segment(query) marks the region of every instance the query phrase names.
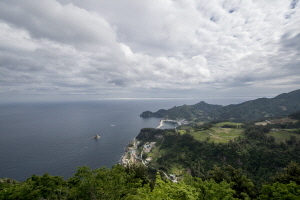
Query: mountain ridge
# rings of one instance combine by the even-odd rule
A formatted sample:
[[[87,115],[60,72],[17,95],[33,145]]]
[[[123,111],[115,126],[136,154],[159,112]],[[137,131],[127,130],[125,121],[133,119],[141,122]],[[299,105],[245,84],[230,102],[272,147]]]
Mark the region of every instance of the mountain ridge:
[[[278,95],[273,98],[260,98],[252,100],[247,101],[239,104],[231,104],[226,106],[211,104],[201,101],[199,103],[192,105],[175,106],[175,107],[168,109],[161,109],[156,112],[146,111],[139,116],[144,118],[151,117],[156,117],[163,118],[174,119],[174,120],[183,118],[192,121],[201,121],[224,120],[229,120],[239,122],[268,118],[280,115],[287,115],[300,110],[300,89],[286,93],[283,93]]]

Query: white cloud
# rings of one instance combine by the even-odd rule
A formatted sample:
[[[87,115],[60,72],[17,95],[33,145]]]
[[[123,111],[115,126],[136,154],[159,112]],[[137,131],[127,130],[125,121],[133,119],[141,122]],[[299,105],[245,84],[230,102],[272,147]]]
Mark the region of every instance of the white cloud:
[[[184,91],[191,91],[191,95],[196,95],[198,91],[231,92],[230,88],[253,88],[258,87],[260,91],[266,91],[280,83],[281,87],[291,91],[300,87],[299,75],[300,29],[298,25],[300,21],[300,9],[298,4],[294,4],[290,1],[248,1],[234,0],[226,1],[216,0],[194,1],[157,1],[93,1],[84,2],[79,0],[11,1],[5,0],[0,2],[0,63],[2,94],[14,94],[13,91],[36,93],[41,94],[45,91],[55,94],[85,94],[115,96],[119,94],[139,97],[148,92],[163,97],[168,92],[180,95]]]

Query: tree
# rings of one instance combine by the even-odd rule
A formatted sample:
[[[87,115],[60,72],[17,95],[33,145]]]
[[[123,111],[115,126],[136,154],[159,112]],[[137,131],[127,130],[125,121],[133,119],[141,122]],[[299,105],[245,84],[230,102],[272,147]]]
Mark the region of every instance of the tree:
[[[128,168],[127,169],[120,165],[115,165],[110,169],[103,167],[93,170],[86,166],[79,167],[76,174],[70,178],[70,182],[75,183],[71,190],[70,195],[72,198],[76,199],[120,199],[127,196],[131,194],[135,194],[138,188],[142,186],[143,182],[146,182],[145,174],[140,167],[136,167],[132,169]]]
[[[11,186],[2,190],[5,192],[4,194],[0,199],[2,198],[7,200],[12,199],[22,199],[26,200],[37,199],[67,199],[67,183],[62,177],[56,176],[51,176],[47,173],[46,173],[42,176],[40,176],[34,175],[26,180],[25,182],[21,183],[14,184]]]
[[[197,199],[210,200],[208,199],[219,200],[227,200],[236,199],[233,197],[236,192],[232,189],[231,190],[231,185],[224,180],[219,183],[212,179],[203,181],[201,178],[192,177],[190,176],[186,176],[183,181],[185,184],[190,185],[194,187],[198,193],[198,195]]]
[[[294,181],[296,184],[300,185],[300,164],[299,164],[295,162],[291,162],[283,171],[278,173],[272,178],[273,180],[273,182],[285,183],[286,184],[290,183],[290,181]]]
[[[171,200],[196,200],[199,194],[195,188],[182,182],[178,183],[174,183],[169,181],[166,181],[166,182],[162,180],[160,175],[158,174],[157,173],[156,180],[156,181],[154,189],[153,188],[152,192],[148,184],[143,187],[139,188],[137,194],[135,195],[130,195],[125,199],[136,200],[155,200],[160,199]]]
[[[286,184],[277,182],[270,185],[264,185],[260,195],[259,198],[261,200],[269,200],[276,199],[276,200],[280,199],[295,200],[299,200],[300,194],[300,185],[295,183],[295,182],[292,181],[288,184]]]
[[[243,199],[250,198],[254,197],[255,195],[254,189],[254,185],[250,179],[249,179],[244,175],[243,175],[241,170],[240,169],[236,169],[233,167],[229,165],[226,166],[222,168],[215,166],[214,169],[208,172],[208,178],[210,179],[214,179],[217,183],[221,183],[222,181],[226,181],[226,182],[231,184],[231,188],[236,191],[235,197]]]

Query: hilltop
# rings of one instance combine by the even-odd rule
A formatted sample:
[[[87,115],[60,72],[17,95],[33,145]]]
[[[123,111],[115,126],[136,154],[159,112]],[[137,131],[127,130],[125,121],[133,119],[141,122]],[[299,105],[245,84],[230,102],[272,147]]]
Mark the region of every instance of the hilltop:
[[[190,105],[176,106],[172,108],[167,110],[163,109],[161,109],[156,112],[146,111],[144,112],[139,116],[144,118],[151,117],[165,118],[174,119],[184,119],[188,120],[203,119],[208,119],[208,113],[211,113],[222,107],[221,105],[215,105],[209,104],[203,101],[200,102],[196,104],[192,105]]]
[[[190,105],[176,106],[167,110],[161,109],[156,112],[147,111],[143,112],[140,116],[145,118],[148,117],[155,117],[173,119],[184,119],[192,121],[200,121],[207,122],[215,120],[228,120],[236,122],[242,122],[246,121],[253,120],[265,119],[281,115],[287,115],[300,110],[300,89],[288,93],[284,93],[277,96],[273,98],[260,98],[253,100],[248,101],[238,104],[233,104],[225,106],[219,105],[213,105],[202,101],[194,105]]]

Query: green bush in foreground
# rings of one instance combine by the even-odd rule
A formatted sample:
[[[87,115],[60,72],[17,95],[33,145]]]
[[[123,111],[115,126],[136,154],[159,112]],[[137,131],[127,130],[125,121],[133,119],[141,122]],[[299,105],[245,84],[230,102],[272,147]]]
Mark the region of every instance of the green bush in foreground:
[[[239,171],[231,167],[221,170],[223,169],[217,168],[211,173],[212,179],[206,180],[199,178],[187,176],[178,183],[174,183],[168,180],[164,181],[161,176],[157,173],[155,182],[151,182],[147,174],[147,169],[141,166],[137,166],[123,167],[117,164],[111,169],[103,167],[98,169],[92,170],[88,166],[79,167],[76,174],[67,180],[57,176],[52,176],[47,173],[41,176],[34,175],[23,182],[8,181],[12,179],[0,179],[0,200],[16,200],[20,199],[24,200],[41,199],[53,200],[54,199],[67,200],[78,199],[76,200],[105,199],[133,199],[137,200],[142,199],[150,200],[163,199],[169,199],[192,200],[196,199],[211,200],[256,199],[299,199],[300,193],[300,185],[293,181],[286,183],[290,178],[296,179],[288,175],[295,174],[295,168],[298,173],[299,164],[295,163],[291,163],[283,172],[275,177],[276,181],[281,180],[277,177],[285,177],[283,182],[277,182],[266,185],[262,185],[262,190],[255,195],[251,190],[252,186],[250,181],[245,177],[239,175]],[[246,187],[240,187],[246,182]],[[224,177],[217,175],[223,173]],[[213,176],[219,176],[218,180]],[[232,178],[226,178],[227,175]]]

